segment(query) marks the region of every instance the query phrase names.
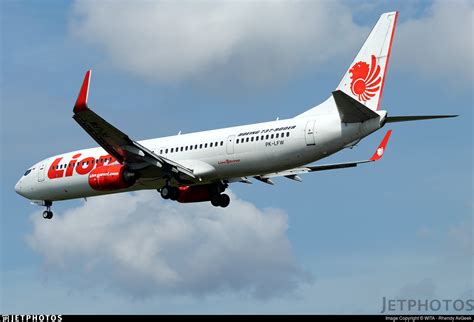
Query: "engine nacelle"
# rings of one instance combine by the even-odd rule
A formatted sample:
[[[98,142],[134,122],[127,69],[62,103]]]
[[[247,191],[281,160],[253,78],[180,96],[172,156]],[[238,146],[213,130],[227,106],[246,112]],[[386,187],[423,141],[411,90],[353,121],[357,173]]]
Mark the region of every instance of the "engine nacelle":
[[[90,172],[88,180],[91,187],[95,190],[103,191],[107,191],[118,190],[127,188],[131,186],[136,182],[137,178],[136,174],[127,169],[125,165],[117,164],[119,165],[110,165],[99,167]]]
[[[215,193],[214,190],[216,190],[215,185],[198,185],[194,186],[183,186],[179,187],[179,189],[177,201],[181,203],[190,203],[195,202],[210,201],[213,194]]]

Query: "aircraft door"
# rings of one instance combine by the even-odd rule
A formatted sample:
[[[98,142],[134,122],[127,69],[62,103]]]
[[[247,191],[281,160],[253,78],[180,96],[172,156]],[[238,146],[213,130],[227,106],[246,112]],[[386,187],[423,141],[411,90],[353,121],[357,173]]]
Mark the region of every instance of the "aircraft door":
[[[38,182],[41,182],[45,180],[45,175],[47,160],[42,162],[38,170]]]
[[[227,140],[226,151],[227,149],[227,154],[233,154],[234,152],[234,147],[235,135],[230,135]]]
[[[307,146],[314,145],[315,145],[315,137],[316,131],[315,124],[315,120],[311,120],[307,122],[305,132],[305,136],[306,144]]]

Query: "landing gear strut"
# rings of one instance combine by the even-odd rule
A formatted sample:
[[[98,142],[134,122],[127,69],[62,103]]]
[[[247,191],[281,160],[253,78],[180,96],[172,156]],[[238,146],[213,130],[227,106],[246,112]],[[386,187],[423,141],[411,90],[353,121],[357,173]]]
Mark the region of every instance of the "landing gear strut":
[[[46,206],[46,210],[42,213],[44,219],[52,219],[53,217],[53,212],[51,210],[52,202],[50,201],[45,201],[44,204]]]

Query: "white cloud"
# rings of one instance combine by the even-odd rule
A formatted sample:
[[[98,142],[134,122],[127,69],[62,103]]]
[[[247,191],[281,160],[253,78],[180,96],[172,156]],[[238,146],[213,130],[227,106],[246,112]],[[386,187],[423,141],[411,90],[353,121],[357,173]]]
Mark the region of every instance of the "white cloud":
[[[148,79],[171,83],[190,80],[208,82],[229,79],[255,84],[262,84],[291,76],[311,67],[313,73],[318,69],[327,69],[330,62],[337,56],[351,52],[355,56],[369,30],[354,23],[353,14],[369,14],[373,11],[381,11],[377,6],[365,6],[366,9],[350,8],[350,4],[337,1],[282,1],[278,2],[264,1],[253,2],[209,1],[204,2],[188,1],[172,2],[150,1],[118,2],[76,0],[71,23],[71,32],[88,43],[96,45],[107,53],[107,60],[119,68]],[[403,20],[404,12],[400,12],[401,18],[395,37],[394,52],[396,67],[425,78],[439,77],[440,81],[452,85],[470,86],[472,80],[473,6],[469,0],[452,1],[434,1],[423,15]]]
[[[439,77],[440,86],[453,85],[472,88],[473,60],[473,27],[474,5],[470,0],[442,1],[434,1],[427,15],[416,19],[407,21],[399,25],[395,35],[394,53],[397,57],[398,67],[416,74],[420,74],[426,77]]]
[[[291,245],[286,235],[288,227],[286,214],[280,210],[272,209],[260,210],[250,203],[240,200],[234,196],[231,206],[226,209],[212,207],[209,203],[191,204],[180,204],[162,201],[157,193],[144,191],[134,194],[121,194],[89,199],[83,206],[71,209],[49,221],[43,220],[39,214],[32,215],[33,231],[27,238],[28,243],[35,251],[44,256],[49,269],[68,272],[68,276],[80,276],[81,284],[100,285],[107,288],[116,288],[134,297],[147,297],[156,294],[177,294],[204,295],[225,292],[249,292],[258,297],[263,298],[281,295],[296,289],[300,284],[310,282],[311,278],[297,263],[292,253]]]
[[[89,43],[95,44],[104,49],[113,63],[118,67],[144,77],[165,82],[208,79],[219,74],[224,68],[235,79],[260,83],[271,81],[278,77],[285,77],[299,70],[307,64],[324,62],[363,40],[365,29],[354,25],[349,8],[336,2],[321,1],[313,2],[288,1],[276,2],[264,1],[256,2],[214,1],[198,2],[194,1],[168,2],[141,1],[137,2],[76,1],[71,28],[73,33]]]

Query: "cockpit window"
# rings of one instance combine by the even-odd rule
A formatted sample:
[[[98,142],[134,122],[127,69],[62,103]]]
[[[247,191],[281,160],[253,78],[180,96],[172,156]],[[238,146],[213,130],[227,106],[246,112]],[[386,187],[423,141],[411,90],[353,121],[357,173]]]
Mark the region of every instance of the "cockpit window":
[[[31,169],[28,169],[24,174],[24,176],[27,176],[31,171]]]

